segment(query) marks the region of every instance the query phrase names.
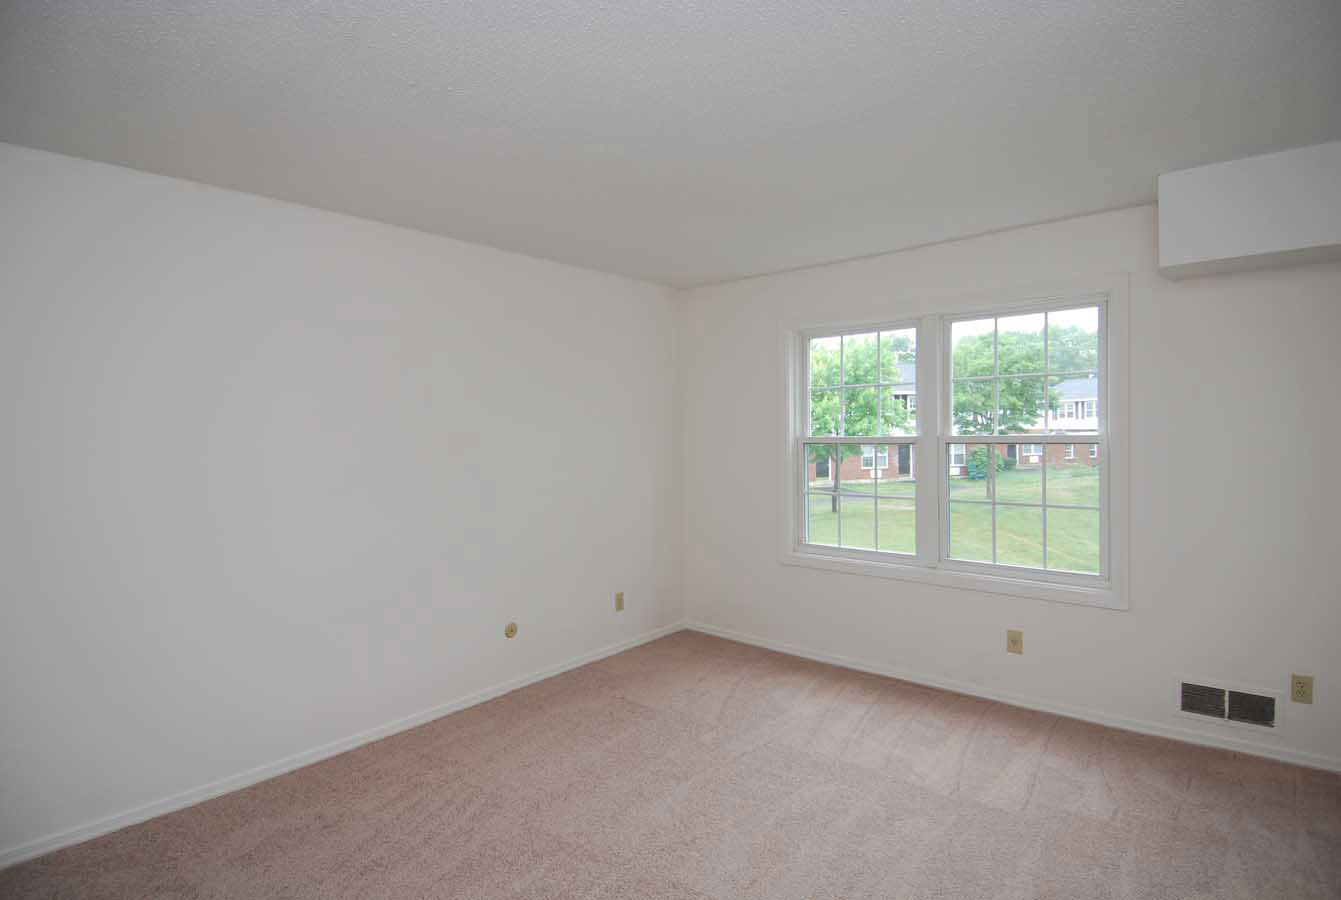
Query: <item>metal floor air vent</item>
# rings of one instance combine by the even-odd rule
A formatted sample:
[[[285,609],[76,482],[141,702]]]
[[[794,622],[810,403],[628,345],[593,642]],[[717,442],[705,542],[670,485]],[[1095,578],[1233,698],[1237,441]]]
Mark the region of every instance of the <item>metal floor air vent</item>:
[[[1181,688],[1181,711],[1209,716],[1221,719],[1226,718],[1226,693],[1224,689],[1205,685],[1183,682]]]

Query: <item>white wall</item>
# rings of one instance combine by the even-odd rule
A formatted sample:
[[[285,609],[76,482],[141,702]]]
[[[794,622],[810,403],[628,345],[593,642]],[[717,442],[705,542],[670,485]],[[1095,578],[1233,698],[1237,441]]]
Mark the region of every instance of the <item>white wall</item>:
[[[678,622],[684,593],[692,619],[719,630],[1040,705],[1181,735],[1198,726],[1171,713],[1174,677],[1184,673],[1283,690],[1291,670],[1317,676],[1315,706],[1286,705],[1280,734],[1264,738],[1207,724],[1203,739],[1255,739],[1266,752],[1341,768],[1341,607],[1337,595],[1340,424],[1324,398],[1341,383],[1341,265],[1309,266],[1172,282],[1156,274],[1154,209],[1128,210],[675,295],[662,288],[322,212],[0,144],[0,524],[0,859],[93,832],[79,827],[209,785],[228,787],[252,773]],[[780,322],[895,317],[955,307],[958,298],[1005,286],[1131,272],[1132,610],[1087,609],[780,565],[778,558],[781,415]],[[1026,630],[1026,656],[1004,654],[1004,628]],[[630,608],[615,616],[610,593],[622,588]],[[514,642],[500,636],[510,618],[523,628]]]
[[[688,294],[685,399],[685,594],[691,620],[735,634],[995,696],[1149,730],[1220,742],[1254,742],[1258,751],[1341,769],[1341,600],[1338,593],[1341,426],[1330,399],[1341,387],[1341,264],[1306,266],[1174,282],[1157,274],[1155,210],[1147,206],[893,254],[696,290]],[[1110,611],[780,565],[778,561],[783,414],[780,327],[801,322],[881,320],[956,309],[964,297],[1011,287],[1117,273],[1130,272],[1131,610]],[[1285,703],[1277,735],[1191,721],[1174,714],[1175,678],[1184,674],[1285,691],[1291,672],[1312,673],[1317,685],[1314,706]],[[1021,658],[1004,652],[1006,628],[1024,628],[1026,652]]]
[[[306,752],[648,632],[681,619],[679,523],[679,302],[668,289],[277,202],[0,144],[0,683],[0,861],[29,842]],[[613,613],[614,590],[627,592],[627,612]],[[503,640],[507,620],[521,624],[517,640]]]

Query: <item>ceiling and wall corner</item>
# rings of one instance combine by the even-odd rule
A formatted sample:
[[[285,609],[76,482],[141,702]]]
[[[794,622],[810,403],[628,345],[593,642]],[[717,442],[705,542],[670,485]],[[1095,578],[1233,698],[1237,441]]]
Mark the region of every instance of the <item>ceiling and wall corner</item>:
[[[1332,0],[1206,0],[914,2],[836,6],[828,1],[594,4],[573,0],[543,4],[339,3],[72,0],[0,6],[0,140],[254,193],[675,286],[699,285],[859,256],[1152,201],[1159,172],[1341,138],[1341,6]]]

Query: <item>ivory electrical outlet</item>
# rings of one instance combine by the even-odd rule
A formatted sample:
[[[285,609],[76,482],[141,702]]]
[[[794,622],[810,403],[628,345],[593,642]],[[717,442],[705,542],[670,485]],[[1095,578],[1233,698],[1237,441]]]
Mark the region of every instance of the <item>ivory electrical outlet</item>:
[[[1295,703],[1313,704],[1313,676],[1307,675],[1291,674],[1291,698]]]
[[[625,609],[624,597],[624,593],[621,591],[615,593],[615,609],[617,612],[621,612]]]
[[[1023,654],[1023,635],[1022,630],[1016,630],[1012,629],[1007,631],[1007,643],[1006,648],[1008,653]]]

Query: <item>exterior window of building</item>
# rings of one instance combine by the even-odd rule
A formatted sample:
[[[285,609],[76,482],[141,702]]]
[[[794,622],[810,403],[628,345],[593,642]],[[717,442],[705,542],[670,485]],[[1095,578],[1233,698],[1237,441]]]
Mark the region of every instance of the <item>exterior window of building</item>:
[[[883,470],[889,467],[888,445],[882,446],[878,449],[873,445],[862,445],[861,467],[865,470],[869,470],[877,468]]]

